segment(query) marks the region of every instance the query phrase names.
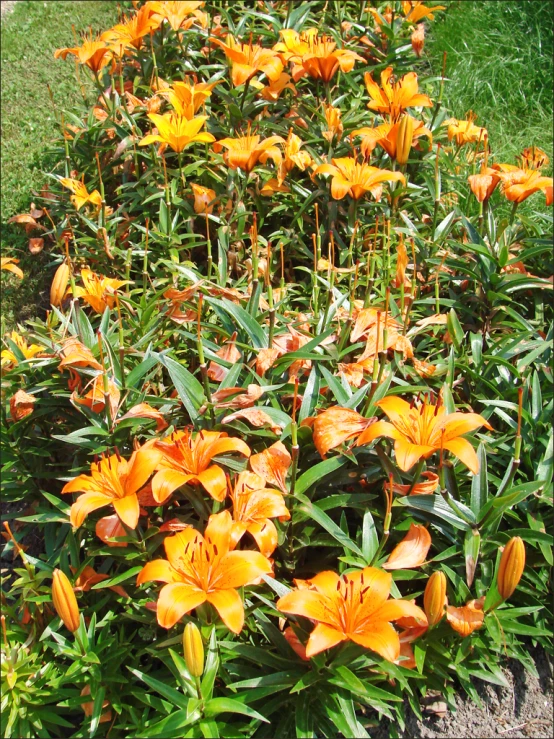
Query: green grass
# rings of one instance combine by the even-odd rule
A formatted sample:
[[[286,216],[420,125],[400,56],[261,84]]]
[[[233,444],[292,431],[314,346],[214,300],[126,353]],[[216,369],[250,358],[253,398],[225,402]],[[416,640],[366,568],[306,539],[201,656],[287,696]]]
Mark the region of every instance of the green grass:
[[[553,67],[552,59],[554,7],[549,0],[454,0],[445,13],[439,13],[429,32],[427,51],[435,73],[441,71],[443,51],[447,51],[447,67],[444,103],[456,117],[463,117],[471,109],[478,115],[477,124],[487,127],[494,161],[515,163],[515,156],[527,146],[536,145],[552,156],[553,138],[552,103]],[[544,198],[537,194],[533,199],[535,207],[543,206]]]
[[[36,314],[42,302],[41,296],[51,276],[51,258],[45,253],[33,258],[27,250],[27,238],[21,228],[5,224],[12,215],[26,211],[31,201],[36,200],[33,195],[46,180],[42,171],[48,168],[48,146],[58,135],[59,129],[47,87],[49,83],[57,111],[71,110],[83,102],[75,76],[73,57],[69,56],[66,62],[53,59],[54,49],[75,46],[72,23],[78,35],[92,26],[93,31],[105,30],[118,21],[116,0],[57,1],[39,2],[26,0],[16,4],[13,12],[2,20],[1,41],[2,81],[2,126],[1,145],[2,167],[1,193],[2,209],[2,254],[18,257],[25,274],[24,281],[3,273],[2,329],[11,328],[14,323]],[[81,71],[81,79],[85,79],[87,71]]]

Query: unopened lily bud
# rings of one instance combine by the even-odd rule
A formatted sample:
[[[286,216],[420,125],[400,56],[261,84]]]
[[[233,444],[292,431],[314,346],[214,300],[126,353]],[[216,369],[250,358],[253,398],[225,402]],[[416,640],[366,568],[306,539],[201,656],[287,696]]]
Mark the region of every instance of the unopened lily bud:
[[[506,545],[502,554],[499,567],[497,582],[497,588],[504,601],[511,596],[516,588],[521,578],[525,565],[525,548],[521,537],[513,537]]]
[[[203,674],[204,668],[204,651],[201,634],[197,626],[194,623],[190,622],[186,624],[183,634],[183,646],[186,664],[190,674],[194,677],[199,677]]]
[[[70,267],[65,261],[57,269],[52,282],[50,294],[50,301],[53,306],[58,307],[60,306],[66,293],[70,275]]]
[[[402,165],[407,163],[412,145],[414,126],[413,118],[406,114],[400,120],[397,134],[396,159],[398,163]]]
[[[78,629],[80,621],[79,610],[76,597],[70,582],[66,575],[60,569],[55,569],[53,574],[52,597],[53,604],[56,611],[66,627],[69,631],[74,632]]]
[[[444,614],[447,603],[446,592],[446,579],[445,574],[441,571],[435,571],[430,577],[427,583],[424,593],[424,610],[428,620],[429,628],[440,622]]]

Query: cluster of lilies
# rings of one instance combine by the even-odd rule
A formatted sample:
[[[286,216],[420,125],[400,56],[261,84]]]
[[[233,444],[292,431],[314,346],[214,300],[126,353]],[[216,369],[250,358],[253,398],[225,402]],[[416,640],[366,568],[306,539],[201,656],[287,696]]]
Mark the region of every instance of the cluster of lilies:
[[[176,37],[193,26],[207,35],[206,56],[217,48],[228,58],[232,86],[251,88],[267,103],[277,100],[286,89],[296,95],[295,84],[307,77],[327,87],[339,72],[346,74],[365,58],[312,28],[302,33],[289,29],[280,30],[280,40],[270,48],[226,34],[219,18],[208,19],[201,2],[148,2],[97,39],[87,38],[80,47],[58,49],[56,57],[74,56],[91,70],[100,88],[100,74],[108,65],[128,106],[144,106],[152,128],[137,141],[142,148],[156,144],[159,156],[169,147],[182,163],[182,154],[191,144],[208,144],[228,168],[250,175],[257,166],[273,162],[276,174],[263,184],[261,194],[269,197],[288,190],[287,179],[295,168],[316,177],[331,176],[331,198],[359,200],[369,194],[378,202],[383,196],[383,183],[406,183],[406,166],[411,150],[433,140],[431,130],[406,111],[434,105],[428,96],[420,92],[414,71],[394,80],[392,66],[382,71],[379,84],[368,71],[364,77],[369,110],[383,119],[378,124],[353,130],[350,141],[359,140],[360,153],[316,162],[292,127],[287,137],[252,134],[218,139],[206,129],[210,118],[205,109],[219,81],[201,82],[191,76],[175,82],[153,79],[150,99],[140,100],[121,82],[125,59],[135,57],[158,29],[170,28]],[[78,529],[92,512],[110,506],[114,511],[95,522],[96,536],[109,546],[125,548],[151,507],[167,507],[183,494],[204,511],[207,522],[204,533],[174,517],[162,522],[166,558],[149,561],[138,574],[137,583],[163,582],[156,605],[158,624],[168,629],[206,602],[213,606],[228,629],[238,634],[244,626],[244,605],[238,588],[259,584],[274,572],[272,557],[284,538],[275,521],[287,526],[294,459],[281,440],[255,454],[245,441],[221,431],[183,429],[138,443],[128,460],[117,449],[90,464],[90,474],[80,474],[63,486],[62,494],[79,494],[71,506],[70,523]],[[433,541],[426,526],[413,524],[382,565],[342,574],[326,571],[306,580],[295,580],[296,588],[277,600],[277,609],[293,618],[284,635],[302,660],[349,640],[407,667],[415,666],[411,643],[446,617],[453,629],[465,636],[482,626],[484,597],[457,608],[447,604],[445,574],[436,570],[427,581],[422,608],[409,600],[390,598],[392,570],[424,566]],[[339,447],[351,454],[383,438],[393,440],[395,463],[404,474],[417,465],[412,483],[385,482],[387,503],[386,520],[390,522],[393,494],[428,495],[437,492],[444,455],[451,452],[475,475],[479,469],[478,457],[466,434],[491,425],[477,413],[447,412],[441,398],[405,400],[390,394],[374,404],[388,419],[367,418],[352,409],[336,405],[303,420],[322,459]],[[121,390],[105,368],[100,338],[100,359],[73,336],[58,346],[59,372],[68,371],[72,402],[95,413],[107,413],[111,427],[128,418],[152,418],[160,435],[169,426],[161,411],[141,402],[121,415]],[[518,166],[488,163],[488,133],[469,119],[447,121],[447,137],[459,148],[470,143],[484,146],[482,171],[469,177],[471,190],[482,204],[500,183],[504,196],[517,204],[540,189],[552,203],[552,179],[540,174],[548,159],[540,150],[526,150]],[[339,364],[339,371],[353,387],[361,387],[368,373],[376,383],[382,379],[378,358],[389,350],[401,352],[422,377],[433,373],[433,366],[416,359],[404,325],[386,312],[352,301],[350,343],[366,340],[365,350],[352,362]],[[60,308],[68,294],[101,316],[107,308],[119,310],[127,281],[81,269],[82,286],[69,285],[71,271],[65,262],[55,277],[50,302]],[[263,390],[254,384],[244,388],[225,388],[211,394],[212,408],[236,410],[222,422],[241,417],[257,427],[273,422],[257,403]],[[269,347],[258,351],[253,366],[261,378],[278,359],[309,342],[309,317],[298,313],[295,324],[272,337]],[[516,536],[503,551],[497,587],[503,599],[511,595],[523,571],[525,556],[522,542]],[[203,288],[199,282],[185,290],[167,289],[168,317],[179,324],[196,320],[197,312],[183,308]],[[89,192],[82,179],[60,178],[76,209],[105,207],[103,191]],[[2,350],[2,367],[43,356],[44,350],[13,331],[10,340],[14,347]],[[341,110],[329,102],[323,106],[327,129],[321,133],[329,148],[343,136]],[[191,183],[195,214],[211,215],[219,194],[199,183]],[[427,7],[420,2],[403,2],[405,22],[414,26],[443,6]],[[9,404],[15,422],[32,413],[35,398],[20,390]],[[242,359],[232,336],[216,354],[228,364]],[[237,454],[246,468],[230,475],[216,458]],[[407,256],[403,243],[399,246],[396,285],[404,287]],[[391,169],[371,166],[369,160],[377,146],[390,158]],[[292,363],[288,377],[297,381],[311,366],[308,359]],[[220,288],[219,294],[238,304],[250,296],[237,290]],[[316,624],[307,641],[294,616],[305,617]],[[212,361],[206,377],[220,383],[227,371]],[[422,50],[423,26],[416,27],[411,38],[415,50]],[[2,259],[2,268],[22,277],[16,259]],[[439,455],[439,474],[422,466],[432,455]],[[110,117],[109,102],[102,91],[98,115]],[[377,28],[387,19],[370,7]],[[298,113],[293,107],[288,116],[302,129]],[[253,541],[258,550],[238,548]]]

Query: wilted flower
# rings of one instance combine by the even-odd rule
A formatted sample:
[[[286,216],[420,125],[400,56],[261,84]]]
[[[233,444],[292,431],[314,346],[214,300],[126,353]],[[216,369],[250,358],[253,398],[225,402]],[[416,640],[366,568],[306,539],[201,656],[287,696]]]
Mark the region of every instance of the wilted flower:
[[[265,479],[267,483],[279,488],[285,495],[288,491],[286,483],[286,478],[288,470],[292,462],[291,456],[287,449],[282,442],[278,441],[258,454],[251,455],[249,462],[251,469],[258,475]]]
[[[15,258],[2,257],[0,263],[0,269],[11,272],[21,279],[23,279],[24,275],[23,271],[17,266],[20,260]]]
[[[386,570],[406,569],[420,566],[425,562],[431,543],[431,537],[426,527],[412,523],[408,533],[404,538],[394,549],[387,560],[382,566]]]
[[[21,389],[19,389],[10,399],[9,403],[10,407],[10,413],[12,420],[17,421],[21,420],[29,415],[33,413],[33,405],[37,402],[37,398]]]
[[[327,409],[314,418],[307,418],[302,421],[301,426],[308,425],[313,428],[313,441],[320,455],[324,458],[329,450],[337,447],[344,442],[357,437],[374,422],[375,418],[365,418],[353,409],[345,408],[338,406],[334,406]]]
[[[484,622],[484,616],[483,607],[484,597],[476,600],[472,600],[462,607],[447,606],[447,619],[452,628],[463,637],[469,636],[474,631],[480,629]]]
[[[199,185],[195,183],[191,183],[194,196],[194,211],[198,214],[210,214],[213,212],[214,202],[217,196],[215,191],[209,188]]]
[[[208,601],[215,607],[226,626],[234,633],[240,633],[244,623],[244,607],[237,588],[253,583],[263,574],[269,574],[272,570],[270,562],[261,553],[253,551],[233,551],[231,542],[232,518],[227,510],[210,517],[204,536],[194,529],[189,528],[165,539],[164,544],[167,560],[159,559],[147,563],[137,577],[137,585],[153,580],[166,583],[160,592],[157,605],[157,620],[162,627],[169,629],[185,614]]]
[[[410,601],[398,599],[388,599],[392,578],[390,574],[373,567],[368,567],[363,570],[340,576],[333,572],[325,571],[302,583],[303,587],[291,592],[279,599],[276,606],[280,611],[309,618],[317,623],[311,634],[306,649],[306,656],[311,657],[346,640],[350,640],[366,648],[371,649],[389,661],[395,661],[400,653],[399,635],[389,622],[412,616],[422,626],[427,625],[427,620],[422,610]]]

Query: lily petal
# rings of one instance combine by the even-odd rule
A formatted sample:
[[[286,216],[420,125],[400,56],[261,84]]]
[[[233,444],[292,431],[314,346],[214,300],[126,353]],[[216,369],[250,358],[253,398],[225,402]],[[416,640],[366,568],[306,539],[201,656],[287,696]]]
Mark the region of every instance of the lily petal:
[[[140,507],[136,493],[122,498],[112,500],[115,510],[121,521],[131,529],[135,529],[138,523],[140,512]]]
[[[311,633],[306,648],[306,656],[309,658],[325,650],[333,647],[347,638],[346,636],[335,628],[319,622]]]
[[[218,577],[212,582],[213,586],[222,589],[237,588],[251,583],[264,574],[268,574],[272,572],[272,568],[268,559],[259,552],[249,551],[230,551],[221,559],[218,570]]]
[[[164,586],[160,592],[159,598],[157,604],[157,619],[160,626],[168,629],[174,626],[184,615],[192,610],[206,601],[206,595],[204,592],[184,583],[171,583]]]
[[[444,448],[451,452],[460,459],[460,461],[468,467],[473,474],[477,474],[479,471],[479,460],[473,447],[467,439],[460,437],[448,441],[443,444]]]
[[[237,634],[241,631],[244,624],[244,609],[242,601],[237,591],[233,589],[219,589],[213,592],[208,593],[206,599],[210,603],[215,607],[224,623],[232,632]]]
[[[75,501],[71,507],[70,516],[71,525],[75,528],[80,527],[86,518],[88,514],[97,509],[112,503],[113,499],[101,493],[93,492],[89,492],[82,495]]]
[[[371,649],[387,660],[394,662],[398,657],[400,653],[400,643],[398,634],[389,622],[385,622],[372,625],[371,630],[363,633],[353,633],[348,635],[352,640],[363,647]]]

